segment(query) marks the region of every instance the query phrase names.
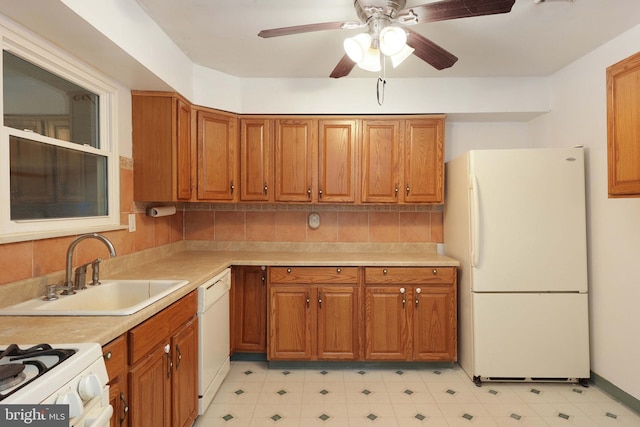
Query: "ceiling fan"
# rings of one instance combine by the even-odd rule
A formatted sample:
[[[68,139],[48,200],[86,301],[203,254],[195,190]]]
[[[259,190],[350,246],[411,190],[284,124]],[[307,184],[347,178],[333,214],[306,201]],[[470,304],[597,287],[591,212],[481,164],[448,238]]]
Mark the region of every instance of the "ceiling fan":
[[[366,32],[345,40],[345,54],[329,76],[335,78],[347,76],[356,65],[371,71],[379,71],[381,54],[391,59],[394,67],[407,57],[413,54],[439,70],[453,66],[458,58],[440,46],[406,27],[417,24],[477,16],[505,13],[510,12],[516,0],[442,0],[405,9],[406,0],[353,0],[358,21],[318,23],[263,30],[258,33],[260,37],[267,38],[334,29],[350,29],[368,27]]]

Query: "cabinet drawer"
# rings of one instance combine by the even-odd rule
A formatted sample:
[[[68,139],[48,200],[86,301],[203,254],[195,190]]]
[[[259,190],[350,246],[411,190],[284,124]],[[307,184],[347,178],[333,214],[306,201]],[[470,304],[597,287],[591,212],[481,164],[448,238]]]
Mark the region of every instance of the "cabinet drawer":
[[[189,294],[144,322],[129,331],[129,363],[133,364],[156,347],[160,345],[168,344],[167,339],[172,333],[189,320],[196,314],[197,306],[197,292],[194,291]]]
[[[389,268],[381,267],[367,267],[365,270],[365,284],[401,284],[438,283],[452,283],[454,276],[455,267],[393,267]]]
[[[103,356],[109,377],[109,381],[111,381],[127,369],[127,348],[126,335],[121,335],[121,336],[112,341],[104,346],[103,347]]]
[[[311,284],[357,284],[358,278],[358,267],[272,267],[270,270],[270,283],[294,284],[296,283]]]

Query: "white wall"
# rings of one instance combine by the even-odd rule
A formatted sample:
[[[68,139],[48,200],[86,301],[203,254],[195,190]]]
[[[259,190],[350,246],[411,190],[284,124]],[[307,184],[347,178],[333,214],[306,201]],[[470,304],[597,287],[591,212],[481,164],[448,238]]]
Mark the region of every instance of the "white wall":
[[[581,144],[586,147],[587,161],[588,234],[590,275],[591,343],[592,371],[640,400],[640,341],[638,333],[640,322],[640,222],[640,199],[608,199],[607,194],[606,67],[638,51],[640,44],[640,25],[551,76],[552,112],[530,122],[530,138],[549,146],[566,146]]]

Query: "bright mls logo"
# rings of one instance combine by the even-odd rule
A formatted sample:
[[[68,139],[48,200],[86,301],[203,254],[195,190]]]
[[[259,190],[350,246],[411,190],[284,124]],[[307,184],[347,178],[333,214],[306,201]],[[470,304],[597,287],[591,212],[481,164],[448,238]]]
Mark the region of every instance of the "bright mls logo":
[[[29,426],[38,427],[69,427],[69,409],[68,405],[0,405],[0,426],[5,427]]]

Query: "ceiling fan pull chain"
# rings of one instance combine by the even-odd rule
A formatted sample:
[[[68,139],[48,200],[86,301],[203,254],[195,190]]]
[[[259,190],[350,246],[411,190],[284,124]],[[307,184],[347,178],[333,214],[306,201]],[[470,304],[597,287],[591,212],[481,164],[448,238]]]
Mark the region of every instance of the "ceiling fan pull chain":
[[[379,77],[377,81],[377,101],[380,106],[382,106],[384,102],[384,91],[386,83],[386,80],[381,77]]]

